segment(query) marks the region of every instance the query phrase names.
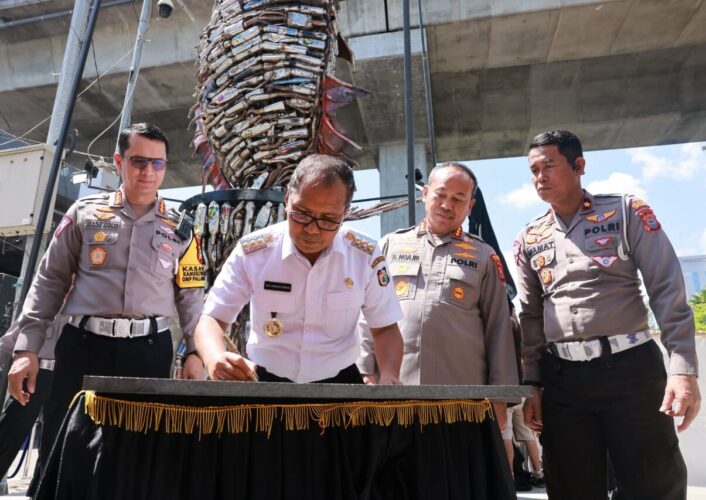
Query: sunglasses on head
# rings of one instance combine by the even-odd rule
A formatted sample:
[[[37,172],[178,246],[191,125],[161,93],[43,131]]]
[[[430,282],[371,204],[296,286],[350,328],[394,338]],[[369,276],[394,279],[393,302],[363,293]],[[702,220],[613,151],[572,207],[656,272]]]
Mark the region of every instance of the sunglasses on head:
[[[151,162],[152,168],[156,171],[160,171],[164,169],[167,164],[167,160],[159,158],[149,158],[135,155],[128,158],[129,162],[135,167],[141,170],[145,169]]]

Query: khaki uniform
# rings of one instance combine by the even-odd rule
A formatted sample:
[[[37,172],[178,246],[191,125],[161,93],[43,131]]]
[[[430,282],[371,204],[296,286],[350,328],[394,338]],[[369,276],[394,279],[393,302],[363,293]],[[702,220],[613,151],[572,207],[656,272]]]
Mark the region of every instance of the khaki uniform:
[[[71,276],[76,274],[74,287],[66,301],[63,314],[75,316],[117,317],[136,319],[154,316],[173,316],[176,308],[187,342],[188,352],[194,351],[193,333],[203,304],[203,271],[196,257],[195,240],[183,240],[175,234],[176,214],[168,212],[164,201],[160,198],[153,209],[137,221],[121,190],[113,193],[85,197],[73,204],[62,219],[42,260],[24,305],[15,351],[29,351],[38,353],[71,284]]]
[[[525,381],[542,384],[542,442],[548,493],[551,498],[594,499],[606,497],[606,457],[609,453],[621,494],[628,498],[682,499],[686,497],[686,467],[679,451],[673,418],[659,411],[667,381],[660,350],[644,331],[648,328],[646,307],[641,296],[638,269],[642,274],[651,305],[662,332],[662,340],[669,353],[671,374],[696,374],[697,368],[694,340],[694,319],[686,301],[685,289],[678,260],[654,213],[643,200],[621,196],[593,196],[585,192],[581,207],[566,226],[551,210],[524,227],[514,247],[518,266]]]
[[[518,380],[508,304],[501,262],[492,248],[476,237],[464,234],[460,227],[452,233],[440,238],[428,231],[423,221],[419,226],[391,233],[380,240],[383,253],[388,262],[396,293],[405,317],[399,324],[404,341],[404,352],[400,380],[405,384],[464,384],[469,385],[492,384],[517,384]],[[357,363],[362,372],[372,374],[376,370],[370,334],[363,326],[363,352]]]
[[[515,255],[519,277],[518,287],[522,310],[520,315],[523,337],[523,356],[525,380],[540,382],[539,361],[548,343],[633,333],[648,329],[647,310],[640,291],[639,269],[642,274],[653,312],[662,329],[662,340],[670,355],[670,373],[675,374],[697,374],[693,314],[688,306],[680,266],[673,249],[648,204],[634,197],[612,196],[593,196],[586,192],[582,207],[567,227],[550,211],[529,223],[521,232],[515,244]]]

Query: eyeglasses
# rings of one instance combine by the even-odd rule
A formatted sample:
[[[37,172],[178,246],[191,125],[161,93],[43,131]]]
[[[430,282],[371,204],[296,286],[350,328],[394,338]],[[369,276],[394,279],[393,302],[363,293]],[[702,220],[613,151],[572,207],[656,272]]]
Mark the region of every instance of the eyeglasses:
[[[127,159],[132,165],[140,170],[145,169],[151,162],[152,168],[156,171],[160,171],[164,169],[167,164],[167,160],[159,158],[148,158],[140,156],[132,156]]]
[[[298,211],[290,210],[289,213],[289,218],[295,222],[304,226],[305,227],[309,225],[313,222],[315,222],[317,227],[321,230],[326,231],[336,231],[343,221],[336,222],[325,218],[318,218]]]

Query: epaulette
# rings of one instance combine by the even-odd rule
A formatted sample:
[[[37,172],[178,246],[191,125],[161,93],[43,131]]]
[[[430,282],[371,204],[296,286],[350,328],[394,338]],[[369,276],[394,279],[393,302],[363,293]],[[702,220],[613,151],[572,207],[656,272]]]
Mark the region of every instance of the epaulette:
[[[542,222],[544,218],[551,215],[552,214],[551,209],[547,209],[547,211],[537,216],[532,219],[526,224],[526,228],[532,227]]]
[[[244,254],[248,255],[268,247],[272,245],[275,241],[275,238],[273,234],[269,232],[262,232],[258,231],[239,240],[239,244],[242,246]]]
[[[366,236],[349,229],[348,230],[344,238],[347,240],[356,248],[368,254],[368,255],[372,255],[376,245],[376,241]]]
[[[592,194],[593,198],[602,198],[615,197],[622,198],[624,195],[620,193],[603,193],[599,194]]]
[[[98,194],[93,194],[85,196],[76,201],[83,203],[97,203],[95,202],[102,203],[109,201],[110,195],[109,193],[96,193]]]
[[[464,236],[469,237],[478,241],[482,243],[486,243],[480,235],[474,234],[472,233],[464,232]]]
[[[158,212],[158,217],[164,221],[171,226],[174,227],[177,225],[180,218],[180,213],[172,208],[168,208],[165,213]]]
[[[411,226],[406,228],[401,228],[392,232],[392,234],[400,234],[411,231],[412,230],[416,228],[416,224],[415,226]]]

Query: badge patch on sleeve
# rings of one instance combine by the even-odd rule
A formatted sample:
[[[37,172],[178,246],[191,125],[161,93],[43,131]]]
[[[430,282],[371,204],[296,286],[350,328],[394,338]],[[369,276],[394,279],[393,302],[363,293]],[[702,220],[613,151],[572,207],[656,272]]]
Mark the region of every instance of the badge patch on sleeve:
[[[200,263],[197,248],[196,238],[193,238],[187,250],[179,261],[176,277],[176,283],[179,288],[203,288],[205,285],[205,279],[204,266]]]
[[[513,253],[516,264],[517,265],[519,266],[520,261],[521,249],[521,244],[520,242],[516,240],[513,244]]]
[[[389,283],[390,279],[386,269],[386,267],[382,267],[381,269],[377,271],[377,275],[378,281],[380,286],[387,286]]]
[[[382,262],[384,262],[385,258],[385,257],[381,255],[379,256],[373,260],[371,266],[373,269],[379,264]]]
[[[58,238],[64,230],[65,229],[73,223],[73,221],[68,215],[64,215],[61,220],[56,229],[54,236],[56,238]]]
[[[595,256],[590,258],[600,266],[604,268],[610,268],[618,258],[617,256]]]
[[[493,253],[490,257],[493,262],[495,263],[498,275],[499,280],[500,279],[501,283],[505,284],[506,282],[503,265],[501,260],[499,256]]]
[[[654,213],[652,210],[642,210],[638,212],[638,214],[642,220],[643,229],[648,232],[654,232],[660,230],[661,226]]]

